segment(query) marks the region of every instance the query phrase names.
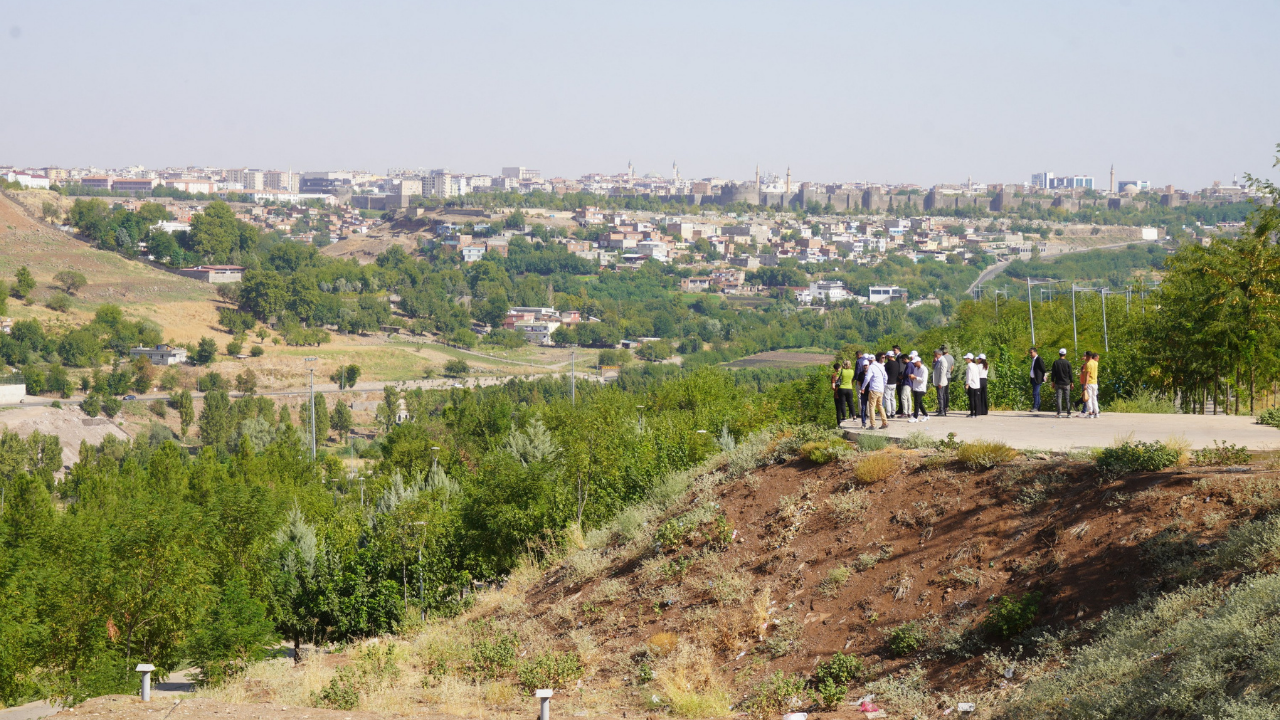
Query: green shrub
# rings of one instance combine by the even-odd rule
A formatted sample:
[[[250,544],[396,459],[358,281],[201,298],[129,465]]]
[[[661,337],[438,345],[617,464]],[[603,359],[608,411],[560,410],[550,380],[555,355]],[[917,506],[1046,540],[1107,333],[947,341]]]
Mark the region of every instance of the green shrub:
[[[824,707],[830,709],[839,706],[846,697],[849,683],[861,676],[863,669],[862,662],[855,656],[838,652],[827,661],[820,663],[815,670],[812,679],[814,686],[814,699]]]
[[[805,680],[797,675],[787,675],[781,671],[777,671],[753,689],[753,697],[747,702],[747,707],[755,717],[773,717],[795,706],[802,704],[805,696]]]
[[[1150,391],[1143,391],[1130,398],[1118,398],[1107,406],[1107,411],[1118,413],[1137,413],[1172,414],[1177,412],[1177,408],[1172,398],[1165,397]]]
[[[1179,453],[1160,442],[1125,441],[1119,445],[1101,450],[1097,456],[1096,463],[1099,469],[1111,474],[1120,474],[1137,471],[1144,472],[1155,472],[1178,464]]]
[[[252,357],[259,357],[263,356],[265,351],[262,345],[255,345],[251,347],[249,355]]]
[[[531,659],[521,664],[516,674],[522,687],[531,692],[537,689],[552,688],[560,689],[583,676],[584,670],[580,659],[575,652],[567,652],[547,651],[536,655]]]
[[[1018,452],[1004,442],[986,440],[962,441],[957,450],[957,458],[973,470],[988,469],[1013,460],[1018,456]]]
[[[806,443],[801,446],[799,452],[800,456],[816,464],[825,464],[835,459],[837,455],[830,441],[826,440],[820,441],[811,441]]]
[[[1210,448],[1203,448],[1192,452],[1192,464],[1198,466],[1226,466],[1247,464],[1252,458],[1247,448],[1231,444],[1220,444],[1214,439],[1214,446]]]
[[[1009,596],[1001,596],[989,611],[983,623],[984,628],[995,637],[1006,640],[1022,633],[1031,627],[1038,612],[1042,594],[1037,591],[1024,594],[1021,598],[1015,599]]]
[[[923,646],[926,639],[926,632],[915,621],[905,623],[894,628],[889,633],[887,643],[890,650],[896,656],[905,656],[913,653]]]
[[[518,639],[513,633],[500,630],[494,630],[488,622],[473,625],[473,632],[476,636],[472,643],[470,664],[468,670],[473,677],[484,680],[494,680],[507,674],[516,666]]]
[[[859,450],[866,452],[872,452],[884,449],[888,446],[889,442],[887,436],[871,433],[862,433],[857,436],[857,442]]]
[[[313,697],[313,704],[319,707],[348,711],[353,710],[358,706],[360,698],[358,673],[350,667],[340,667],[338,672],[323,689]]]
[[[1268,425],[1275,427],[1280,428],[1280,408],[1271,408],[1262,411],[1257,418],[1256,423]]]
[[[907,449],[934,449],[938,447],[939,443],[925,432],[917,430],[910,433],[899,442],[900,447]]]

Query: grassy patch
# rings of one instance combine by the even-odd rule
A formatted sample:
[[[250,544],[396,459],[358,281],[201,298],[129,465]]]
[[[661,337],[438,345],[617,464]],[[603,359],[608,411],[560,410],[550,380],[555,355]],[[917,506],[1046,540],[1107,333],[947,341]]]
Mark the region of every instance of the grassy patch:
[[[1018,452],[1003,442],[987,440],[976,440],[961,443],[956,451],[957,459],[964,463],[971,469],[977,470],[988,469],[1011,461],[1018,457]]]

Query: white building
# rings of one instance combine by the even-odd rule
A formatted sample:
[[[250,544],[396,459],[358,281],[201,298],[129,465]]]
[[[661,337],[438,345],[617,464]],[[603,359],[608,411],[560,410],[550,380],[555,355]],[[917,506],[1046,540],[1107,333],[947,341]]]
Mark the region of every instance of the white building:
[[[518,182],[523,181],[536,181],[540,180],[540,171],[523,167],[504,167],[502,170],[502,177],[513,179]]]
[[[905,300],[907,295],[905,290],[897,286],[870,286],[868,300],[872,303],[886,303],[896,299],[900,299]]]
[[[147,357],[153,365],[170,365],[179,364],[187,360],[187,350],[180,347],[173,347],[165,344],[161,344],[153,348],[139,346],[130,350],[130,355],[134,357],[141,356]]]
[[[5,175],[7,182],[17,182],[24,188],[48,189],[50,186],[50,182],[49,178],[42,175],[11,171]]]
[[[844,301],[852,297],[841,281],[830,281],[823,280],[810,282],[808,290],[796,291],[797,300],[804,304],[810,304],[814,302],[833,303]]]

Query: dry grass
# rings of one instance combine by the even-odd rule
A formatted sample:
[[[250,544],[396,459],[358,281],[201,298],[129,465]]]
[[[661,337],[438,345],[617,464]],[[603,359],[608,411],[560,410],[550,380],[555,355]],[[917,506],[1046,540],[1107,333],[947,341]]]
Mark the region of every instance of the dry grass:
[[[1177,453],[1178,459],[1176,464],[1180,467],[1188,465],[1191,460],[1191,442],[1183,435],[1176,435],[1165,439],[1163,444],[1169,449]]]
[[[609,561],[601,551],[584,549],[573,553],[566,558],[564,562],[566,582],[575,585],[594,578],[606,569],[609,565]]]
[[[858,457],[854,462],[851,469],[853,478],[858,484],[867,485],[878,483],[888,479],[898,472],[901,467],[901,463],[897,453],[889,451],[882,451]]]
[[[838,520],[844,523],[851,523],[859,521],[870,505],[870,495],[867,491],[854,489],[843,493],[834,493],[828,498],[827,503]]]
[[[733,604],[740,604],[746,599],[750,585],[750,579],[748,575],[735,569],[727,568],[714,575],[711,581],[711,595],[720,605]]]
[[[730,714],[733,697],[724,680],[715,670],[718,662],[709,648],[682,642],[654,668],[654,683],[669,707],[672,714],[679,717],[692,718],[724,717]]]
[[[1003,442],[988,440],[976,440],[962,443],[957,450],[957,459],[964,463],[970,468],[976,470],[988,469],[1004,463],[1010,462],[1018,457],[1018,451]]]

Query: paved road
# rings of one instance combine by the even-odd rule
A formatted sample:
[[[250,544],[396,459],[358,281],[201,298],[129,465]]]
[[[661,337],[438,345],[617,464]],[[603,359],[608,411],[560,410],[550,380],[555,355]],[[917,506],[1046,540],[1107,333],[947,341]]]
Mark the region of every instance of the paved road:
[[[1098,250],[1114,249],[1137,245],[1159,242],[1159,240],[1137,240],[1127,242],[1097,246],[1077,248],[1050,255],[1041,256],[1041,260],[1045,262],[1052,262],[1062,256]],[[971,295],[978,285],[988,282],[1005,269],[1011,261],[1005,261],[988,267],[969,287],[966,292]]]
[[[172,698],[179,695],[190,693],[195,691],[194,679],[195,670],[185,670],[171,674],[162,682],[154,682],[152,686],[153,703],[163,698]],[[60,707],[46,701],[37,701],[19,706],[7,708],[0,708],[0,720],[34,720],[52,715],[60,710]],[[160,710],[166,710],[173,706],[170,701],[155,705]]]
[[[998,411],[979,418],[968,418],[962,413],[953,413],[946,417],[931,417],[924,423],[910,423],[906,420],[891,421],[889,429],[875,432],[899,439],[918,430],[936,439],[943,439],[953,431],[957,440],[995,439],[1019,449],[1067,450],[1110,446],[1119,438],[1130,436],[1137,441],[1163,441],[1176,436],[1185,437],[1193,450],[1212,446],[1214,441],[1245,446],[1256,452],[1280,451],[1280,430],[1269,426],[1256,424],[1251,416],[1103,413],[1099,419],[1088,419],[1078,416],[1067,419],[1057,419],[1052,411],[1037,414],[1026,411]],[[844,426],[846,438],[852,439],[864,431],[848,420]],[[1046,393],[1047,406],[1052,406],[1051,393]]]

